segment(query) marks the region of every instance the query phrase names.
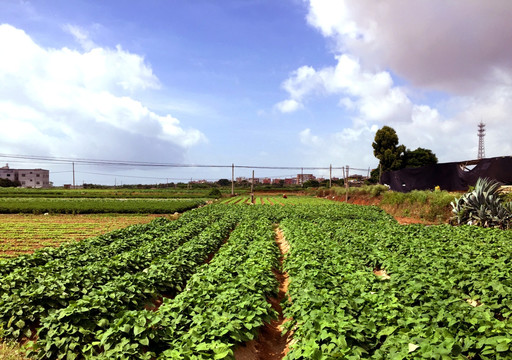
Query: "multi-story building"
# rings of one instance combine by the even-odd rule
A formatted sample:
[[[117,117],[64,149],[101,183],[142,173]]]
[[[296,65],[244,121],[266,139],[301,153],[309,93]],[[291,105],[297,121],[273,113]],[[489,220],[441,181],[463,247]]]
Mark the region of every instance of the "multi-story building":
[[[315,176],[312,174],[297,174],[296,182],[298,185],[302,185],[305,182],[311,180],[315,180]]]
[[[0,178],[7,179],[13,181],[20,181],[21,187],[28,188],[45,188],[50,187],[49,174],[49,170],[41,169],[12,169],[6,164],[5,166],[0,168]]]

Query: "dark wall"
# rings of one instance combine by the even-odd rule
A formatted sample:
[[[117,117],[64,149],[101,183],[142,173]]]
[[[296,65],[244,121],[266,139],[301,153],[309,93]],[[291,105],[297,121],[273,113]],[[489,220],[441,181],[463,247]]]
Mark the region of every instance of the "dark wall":
[[[437,186],[444,190],[453,191],[466,191],[469,186],[474,186],[479,178],[490,178],[498,181],[504,184],[512,184],[512,157],[501,157],[484,159],[480,160],[474,168],[470,170],[463,170],[464,162],[445,163],[432,165],[416,168],[408,168],[400,170],[386,172],[382,174],[381,183],[389,185],[392,191],[408,192],[412,190],[422,190],[433,189]]]

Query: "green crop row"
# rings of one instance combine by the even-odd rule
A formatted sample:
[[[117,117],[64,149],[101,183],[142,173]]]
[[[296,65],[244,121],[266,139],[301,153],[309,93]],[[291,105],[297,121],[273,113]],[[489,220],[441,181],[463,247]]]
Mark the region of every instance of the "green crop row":
[[[141,271],[151,263],[152,259],[173,250],[194,235],[188,228],[183,232],[177,231],[176,236],[166,236],[159,239],[154,239],[147,235],[142,238],[147,242],[141,246],[122,253],[113,257],[94,262],[87,266],[77,267],[60,266],[61,261],[56,264],[52,262],[41,268],[32,268],[28,278],[25,273],[16,272],[6,277],[9,290],[0,296],[0,321],[7,324],[4,328],[4,336],[18,338],[24,335],[29,336],[30,327],[38,319],[43,318],[56,309],[68,306],[71,302],[89,294],[98,287],[123,275]]]
[[[399,226],[392,222],[380,221],[327,221],[320,219],[315,223],[298,219],[287,219],[280,222],[291,248],[285,262],[285,269],[290,276],[289,295],[293,301],[285,309],[285,316],[294,319],[288,323],[293,330],[294,343],[286,359],[314,359],[335,358],[358,359],[407,359],[418,358],[441,359],[509,359],[512,355],[510,334],[512,325],[509,319],[512,314],[512,283],[507,275],[512,247],[512,233],[499,231],[486,231],[473,227],[449,227]]]
[[[188,279],[206,259],[208,255],[216,251],[228,235],[230,230],[235,226],[237,218],[233,216],[224,218],[212,224],[198,235],[167,255],[152,262],[150,266],[139,272],[118,277],[78,300],[42,319],[38,335],[39,339],[37,345],[40,350],[38,354],[40,358],[51,358],[64,356],[71,357],[67,354],[90,356],[97,355],[100,348],[94,346],[98,332],[107,328],[125,311],[142,308],[144,304],[156,299],[163,293],[167,297],[173,297],[182,291]]]
[[[0,320],[3,324],[4,336],[17,338],[30,335],[28,332],[33,324],[53,311],[68,306],[71,302],[89,294],[95,289],[126,274],[137,273],[147,268],[154,261],[168,254],[193,237],[197,235],[219,217],[225,217],[225,212],[215,213],[203,209],[204,216],[184,216],[175,222],[170,222],[163,219],[152,223],[153,226],[141,226],[146,229],[141,234],[136,227],[135,236],[120,237],[119,231],[115,233],[116,241],[105,243],[105,236],[66,247],[68,255],[77,249],[76,256],[70,255],[64,258],[57,258],[39,266],[19,267],[1,279]],[[104,244],[99,247],[97,242]],[[125,235],[131,235],[128,231]]]
[[[124,198],[149,198],[153,199],[160,198],[172,199],[187,198],[207,198],[211,189],[207,188],[203,189],[175,189],[171,188],[159,189],[124,189],[120,188],[112,189],[68,189],[56,188],[48,189],[14,188],[0,188],[0,198],[7,197],[19,198],[26,197],[35,198],[33,197],[50,198]]]
[[[286,359],[512,359],[512,322],[512,282],[509,275],[512,232],[466,226],[402,226],[379,208],[335,203],[290,206],[237,206],[216,204],[189,211],[174,222],[159,220],[152,224],[128,229],[124,238],[122,231],[52,250],[45,250],[17,259],[0,263],[2,295],[0,299],[0,336],[20,337],[36,327],[38,335],[31,354],[40,359],[70,358],[142,359],[233,359],[237,347],[257,337],[262,326],[276,315],[266,298],[277,293],[277,281],[271,270],[279,268],[274,228],[280,226],[290,246],[283,267],[290,279],[287,299],[282,304],[292,338]]]
[[[90,238],[74,244],[57,248],[48,247],[36,251],[32,254],[19,256],[15,259],[6,261],[0,259],[0,275],[4,276],[13,272],[26,273],[27,277],[31,278],[30,268],[43,266],[51,261],[56,261],[60,260],[64,263],[68,263],[72,266],[81,266],[92,261],[96,258],[100,259],[106,257],[110,257],[129,248],[131,246],[136,247],[143,240],[139,236],[155,227],[164,226],[170,231],[179,226],[180,222],[176,222],[172,223],[167,220],[162,219],[158,219],[149,224],[137,225],[133,225],[124,229],[116,230],[106,234]],[[3,277],[0,281],[0,292],[10,289],[5,284],[9,280]]]
[[[144,213],[165,214],[185,211],[193,208],[205,203],[205,199],[133,199],[83,198],[25,198],[0,198],[0,213],[8,214],[19,213],[33,213],[37,214],[50,213],[79,214],[102,213]]]
[[[186,290],[173,299],[164,299],[163,305],[155,312],[145,310],[126,312],[110,327],[99,335],[100,340],[99,344],[104,350],[100,358],[111,359],[145,358],[178,359],[212,359],[233,358],[233,350],[236,345],[255,338],[258,332],[258,328],[275,317],[275,312],[265,298],[277,292],[277,282],[271,270],[277,267],[279,252],[274,241],[274,233],[271,222],[256,211],[248,210],[238,226],[232,233],[228,241],[209,264],[202,266],[187,284]]]
[[[280,196],[274,196],[258,195],[254,197],[254,204],[257,205],[325,205],[330,203],[330,201],[325,199],[308,196],[303,196],[287,195],[286,197]],[[221,203],[226,204],[246,205],[251,203],[251,197],[246,195],[241,196],[236,196],[231,198],[227,198],[221,201]]]

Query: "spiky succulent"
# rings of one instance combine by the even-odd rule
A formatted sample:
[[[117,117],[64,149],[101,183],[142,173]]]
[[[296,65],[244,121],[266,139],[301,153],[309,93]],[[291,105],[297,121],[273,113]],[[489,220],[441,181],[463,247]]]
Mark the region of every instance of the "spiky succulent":
[[[486,178],[479,178],[473,191],[467,193],[451,202],[453,216],[452,222],[458,224],[468,224],[477,225],[485,227],[489,227],[510,228],[512,217],[512,205],[503,201],[504,197],[500,189],[501,184],[493,180]]]

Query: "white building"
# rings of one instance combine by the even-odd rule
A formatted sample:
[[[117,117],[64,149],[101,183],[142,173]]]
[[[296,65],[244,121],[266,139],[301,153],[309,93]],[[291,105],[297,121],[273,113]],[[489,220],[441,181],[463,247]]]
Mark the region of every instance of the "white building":
[[[0,168],[0,178],[7,179],[13,181],[19,181],[22,188],[46,188],[50,187],[49,174],[49,170],[41,169],[10,169],[7,163],[5,166]]]

